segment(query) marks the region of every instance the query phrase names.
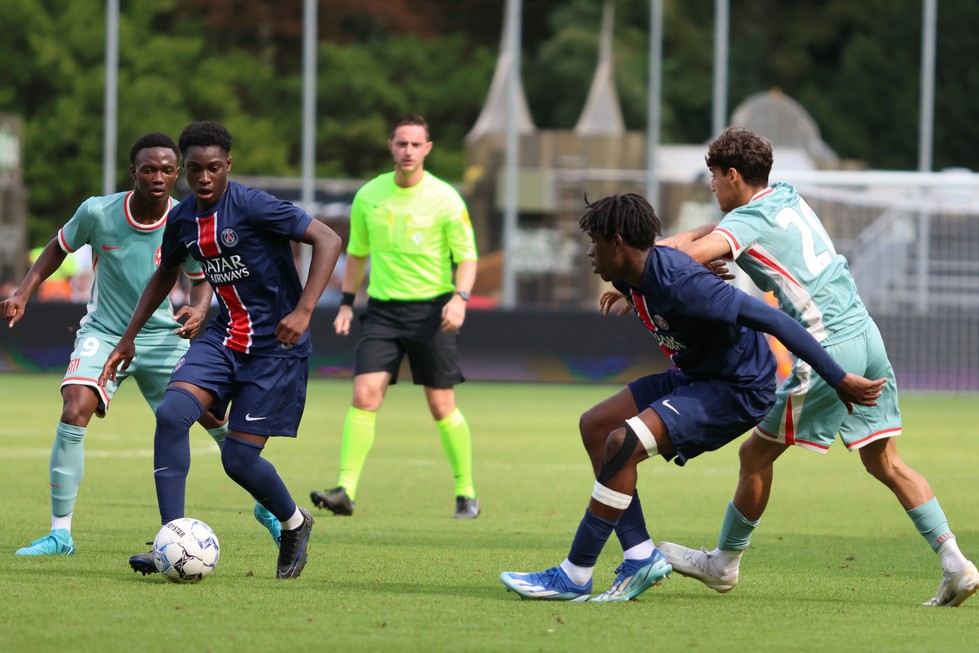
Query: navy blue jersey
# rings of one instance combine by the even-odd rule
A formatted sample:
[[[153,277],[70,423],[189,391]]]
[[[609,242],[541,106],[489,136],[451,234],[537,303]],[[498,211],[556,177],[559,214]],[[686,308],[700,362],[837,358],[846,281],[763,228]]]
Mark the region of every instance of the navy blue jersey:
[[[204,337],[217,340],[224,346],[239,352],[266,356],[303,357],[312,353],[308,330],[292,348],[283,348],[274,335],[279,321],[294,310],[302,292],[302,286],[295,266],[291,241],[298,241],[313,219],[309,214],[292,204],[260,191],[232,181],[215,207],[203,213],[199,212],[193,196],[187,198],[171,211],[164,234],[161,255],[162,265],[168,269],[180,265],[188,254],[198,261],[219,302],[219,312],[209,324]]]
[[[657,338],[662,349],[684,376],[692,380],[705,379],[721,380],[747,387],[760,387],[771,383],[776,369],[775,360],[763,334],[737,324],[739,310],[747,295],[725,282],[681,251],[668,247],[655,246],[651,249],[646,261],[641,286],[636,288],[620,280],[613,282],[614,287],[629,297],[641,321]]]

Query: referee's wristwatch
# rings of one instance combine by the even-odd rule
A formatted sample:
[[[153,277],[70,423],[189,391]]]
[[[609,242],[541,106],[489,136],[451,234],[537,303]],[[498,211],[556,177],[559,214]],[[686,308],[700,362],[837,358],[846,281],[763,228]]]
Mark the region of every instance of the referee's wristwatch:
[[[459,290],[457,290],[456,293],[458,295],[462,298],[464,302],[468,302],[470,298],[470,292]]]

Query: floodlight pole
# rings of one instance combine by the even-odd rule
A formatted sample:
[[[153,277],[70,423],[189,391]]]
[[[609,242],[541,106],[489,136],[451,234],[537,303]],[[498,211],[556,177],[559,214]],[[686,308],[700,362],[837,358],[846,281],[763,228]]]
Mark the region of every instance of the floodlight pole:
[[[316,107],[317,71],[318,0],[304,0],[303,37],[303,90],[302,113],[302,153],[301,204],[303,209],[312,214],[314,210],[315,192]],[[298,271],[302,282],[306,282],[312,254],[310,245],[302,244],[300,248],[300,263]]]
[[[650,11],[650,47],[648,112],[646,166],[646,198],[654,208],[658,208],[659,194],[659,183],[656,159],[660,141],[662,90],[662,55],[663,33],[663,0],[651,0]]]
[[[932,166],[934,103],[934,85],[936,48],[937,0],[923,0],[922,39],[921,80],[918,171],[923,172],[931,172]]]
[[[933,165],[934,84],[937,10],[937,0],[923,0],[922,30],[921,85],[919,127],[919,146],[918,171],[924,173],[931,172]],[[916,288],[916,312],[922,316],[928,312],[930,253],[929,247],[931,214],[923,210],[919,214],[916,253],[918,261]]]
[[[103,174],[102,195],[108,195],[114,193],[116,189],[117,106],[118,102],[118,40],[119,0],[106,0],[105,77],[103,152]]]
[[[728,56],[729,38],[729,0],[715,0],[715,15],[713,89],[712,129],[711,140],[717,137],[726,127],[727,117]]]
[[[517,190],[518,180],[517,169],[519,164],[518,101],[520,75],[521,9],[521,0],[507,0],[507,22],[509,30],[506,46],[506,51],[510,63],[506,81],[506,98],[504,178],[504,212],[503,233],[504,261],[502,279],[502,303],[505,308],[512,309],[517,305],[516,267],[514,259],[518,232]]]

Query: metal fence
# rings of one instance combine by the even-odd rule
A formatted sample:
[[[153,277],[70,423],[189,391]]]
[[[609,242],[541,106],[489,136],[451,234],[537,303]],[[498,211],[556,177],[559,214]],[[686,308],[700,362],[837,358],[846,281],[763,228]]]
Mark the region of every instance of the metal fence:
[[[847,257],[862,298],[882,331],[901,386],[932,389],[979,390],[979,202],[971,202],[969,193],[955,193],[946,189],[913,184],[881,192],[814,185],[800,186],[800,192],[824,223],[839,252]]]

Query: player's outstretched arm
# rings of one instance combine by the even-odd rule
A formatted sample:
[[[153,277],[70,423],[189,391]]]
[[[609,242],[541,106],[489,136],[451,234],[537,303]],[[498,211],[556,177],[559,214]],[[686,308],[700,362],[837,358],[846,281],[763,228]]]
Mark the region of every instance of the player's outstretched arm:
[[[670,236],[658,239],[656,244],[676,248],[682,248],[689,244],[706,236],[712,232],[717,223],[710,223],[690,230],[679,232]]]
[[[21,284],[11,297],[7,298],[0,302],[0,318],[9,320],[8,327],[13,327],[23,316],[29,299],[39,286],[55,272],[65,260],[67,253],[62,250],[56,237],[47,244],[38,258],[28,272]]]
[[[725,237],[718,233],[710,233],[679,248],[679,249],[701,264],[707,265],[719,259],[728,259],[732,256],[731,246]]]
[[[716,224],[712,224],[687,232],[682,232],[673,236],[659,240],[656,244],[660,246],[667,246],[679,249],[698,262],[702,264],[722,279],[731,280],[736,277],[728,271],[727,261],[731,260],[732,254],[730,245],[726,238],[717,233],[711,233]]]
[[[860,376],[847,373],[822,347],[802,325],[784,313],[751,296],[744,296],[738,317],[738,322],[753,329],[771,334],[777,338],[794,354],[811,365],[814,370],[834,388],[851,413],[854,403],[866,406],[877,406],[876,400],[880,397],[885,379],[871,381]]]
[[[314,219],[299,240],[312,246],[310,266],[306,284],[294,310],[283,318],[276,327],[275,334],[278,341],[285,345],[295,345],[307,330],[315,307],[327,285],[335,267],[342,248],[342,242],[339,236],[325,224]]]
[[[169,294],[177,280],[181,268],[165,268],[161,265],[151,276],[137,304],[130,322],[117,345],[109,355],[98,380],[99,384],[103,386],[110,379],[115,380],[117,368],[125,372],[135,355],[135,337],[155,311]]]

